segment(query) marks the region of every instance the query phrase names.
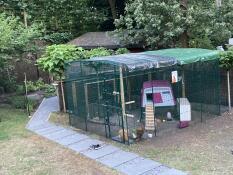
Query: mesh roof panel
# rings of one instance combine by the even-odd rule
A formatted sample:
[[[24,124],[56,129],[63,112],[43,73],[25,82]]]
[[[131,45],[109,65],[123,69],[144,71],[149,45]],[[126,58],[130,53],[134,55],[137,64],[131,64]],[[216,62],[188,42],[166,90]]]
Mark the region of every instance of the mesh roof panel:
[[[121,66],[126,69],[130,72],[140,69],[141,70],[149,69],[154,68],[158,68],[172,66],[177,64],[177,59],[169,56],[151,55],[143,53],[131,53],[127,54],[124,54],[111,56],[99,57],[95,57],[88,60],[87,61],[95,61]]]

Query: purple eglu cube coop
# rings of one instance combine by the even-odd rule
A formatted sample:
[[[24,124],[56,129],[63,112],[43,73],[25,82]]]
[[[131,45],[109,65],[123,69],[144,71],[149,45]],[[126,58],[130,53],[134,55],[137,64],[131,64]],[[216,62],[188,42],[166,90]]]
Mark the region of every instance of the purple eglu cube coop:
[[[169,82],[165,80],[155,80],[151,81],[148,81],[143,83],[142,94],[142,104],[141,102],[142,107],[146,107],[146,105],[151,104],[153,104],[155,108],[156,107],[160,107],[175,106],[175,101],[173,93],[172,88]]]

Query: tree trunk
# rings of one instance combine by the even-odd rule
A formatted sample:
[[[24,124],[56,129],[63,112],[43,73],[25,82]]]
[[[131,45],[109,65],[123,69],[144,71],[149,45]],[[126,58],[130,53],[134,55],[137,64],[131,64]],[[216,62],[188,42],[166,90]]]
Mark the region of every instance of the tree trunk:
[[[227,81],[228,95],[228,101],[229,113],[231,110],[231,96],[230,91],[231,93],[230,88],[230,72],[228,69],[227,74]]]
[[[27,17],[27,13],[24,8],[23,14],[24,20],[24,24],[27,29],[28,26]]]
[[[215,0],[216,2],[216,7],[219,8],[222,6],[222,0]]]
[[[182,47],[187,48],[189,47],[189,39],[187,29],[187,27],[182,34],[181,33],[180,39]],[[180,0],[180,8],[181,8],[183,12],[183,16],[186,17],[186,15],[188,8],[188,0]]]
[[[109,4],[111,9],[112,17],[114,20],[117,18],[116,5],[116,0],[108,0]]]

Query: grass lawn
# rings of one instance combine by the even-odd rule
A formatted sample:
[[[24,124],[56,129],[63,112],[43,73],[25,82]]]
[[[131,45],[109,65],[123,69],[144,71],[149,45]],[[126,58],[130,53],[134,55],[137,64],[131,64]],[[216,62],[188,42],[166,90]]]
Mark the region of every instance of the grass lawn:
[[[166,134],[160,137],[156,137],[150,140],[143,141],[139,143],[128,146],[119,145],[124,149],[137,153],[160,162],[166,165],[188,172],[193,175],[233,175],[233,114],[229,114],[219,117],[206,121],[206,123],[199,123],[193,126],[180,130],[175,133]]]
[[[70,150],[66,149],[59,145],[51,142],[32,133],[26,130],[25,126],[28,120],[27,115],[22,111],[14,109],[12,107],[4,105],[0,105],[0,117],[2,121],[0,123],[0,175],[48,175],[83,174],[98,175],[117,174],[115,171],[101,165],[96,162],[77,154]]]

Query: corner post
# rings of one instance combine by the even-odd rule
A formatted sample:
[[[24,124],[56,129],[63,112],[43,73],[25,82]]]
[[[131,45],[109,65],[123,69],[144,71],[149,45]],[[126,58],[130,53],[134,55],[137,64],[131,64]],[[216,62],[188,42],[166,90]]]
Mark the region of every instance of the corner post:
[[[123,139],[125,142],[125,132],[128,133],[126,123],[126,118],[125,103],[125,98],[124,89],[123,74],[122,67],[119,68],[120,78],[120,87],[121,103],[122,111],[123,131]],[[126,132],[125,130],[126,128]]]

